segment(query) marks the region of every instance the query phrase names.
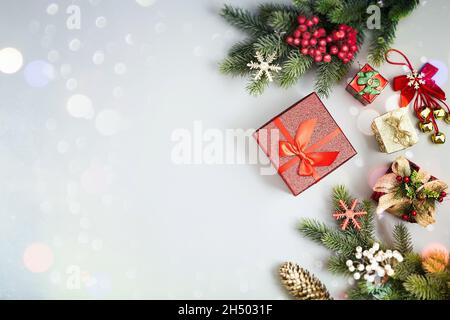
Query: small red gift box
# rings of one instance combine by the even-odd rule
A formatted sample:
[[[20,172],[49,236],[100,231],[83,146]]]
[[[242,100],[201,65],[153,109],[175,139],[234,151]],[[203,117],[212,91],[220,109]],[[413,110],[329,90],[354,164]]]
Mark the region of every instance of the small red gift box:
[[[388,82],[380,73],[372,68],[369,64],[365,64],[362,69],[361,69],[347,86],[346,90],[350,93],[359,101],[364,105],[372,103],[375,99],[381,92],[386,86]]]
[[[355,155],[356,151],[336,123],[316,93],[312,93],[292,106],[282,113],[271,120],[256,131],[254,135],[259,145],[266,154],[280,175],[294,195],[299,194],[339,167]]]

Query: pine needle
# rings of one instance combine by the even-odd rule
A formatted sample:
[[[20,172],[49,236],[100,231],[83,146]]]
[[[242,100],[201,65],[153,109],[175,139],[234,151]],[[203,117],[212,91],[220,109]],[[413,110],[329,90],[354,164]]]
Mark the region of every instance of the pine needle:
[[[400,223],[396,225],[395,224],[393,232],[394,242],[394,248],[398,251],[403,255],[412,252],[413,248],[411,235],[410,235],[408,230],[404,224]]]

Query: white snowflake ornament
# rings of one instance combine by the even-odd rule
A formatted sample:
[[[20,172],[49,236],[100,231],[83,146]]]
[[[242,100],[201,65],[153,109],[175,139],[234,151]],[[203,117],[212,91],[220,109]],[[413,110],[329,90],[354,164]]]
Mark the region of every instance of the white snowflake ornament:
[[[424,74],[423,73],[419,73],[417,70],[413,70],[413,72],[407,75],[408,80],[409,78],[408,86],[413,87],[417,90],[418,88],[419,90],[420,85],[425,84],[425,80],[423,80],[424,76]]]
[[[276,53],[273,53],[264,58],[261,52],[257,50],[255,57],[258,62],[252,61],[246,65],[252,70],[258,70],[254,77],[255,81],[259,80],[264,74],[268,79],[270,83],[274,80],[272,76],[271,71],[277,72],[283,69],[277,64],[271,64],[276,58]]]

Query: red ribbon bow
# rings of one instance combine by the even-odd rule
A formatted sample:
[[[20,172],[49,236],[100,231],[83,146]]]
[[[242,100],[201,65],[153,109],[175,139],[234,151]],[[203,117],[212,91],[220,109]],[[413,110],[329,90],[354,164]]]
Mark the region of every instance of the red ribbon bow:
[[[294,157],[278,168],[278,172],[283,173],[284,172],[297,162],[300,161],[298,168],[298,175],[303,176],[311,176],[317,181],[320,177],[315,168],[315,167],[328,166],[334,162],[339,153],[338,151],[330,152],[314,152],[335,138],[340,132],[338,128],[314,144],[308,147],[312,135],[318,119],[310,119],[300,124],[296,133],[295,138],[292,137],[284,126],[278,117],[274,122],[281,132],[288,141],[279,141],[279,157]]]
[[[436,123],[432,113],[425,119],[421,117],[420,112],[423,106],[429,107],[433,110],[443,105],[450,111],[447,105],[444,101],[446,100],[445,92],[440,88],[432,78],[440,69],[429,63],[426,63],[419,72],[413,68],[409,60],[401,51],[395,49],[391,49],[386,52],[385,58],[387,62],[394,65],[400,65],[407,66],[411,74],[396,76],[393,81],[393,87],[394,91],[400,91],[400,107],[406,107],[414,100],[414,111],[421,122],[432,120],[437,133],[438,131]],[[395,52],[401,55],[406,62],[394,62],[389,59],[388,54],[391,52]]]

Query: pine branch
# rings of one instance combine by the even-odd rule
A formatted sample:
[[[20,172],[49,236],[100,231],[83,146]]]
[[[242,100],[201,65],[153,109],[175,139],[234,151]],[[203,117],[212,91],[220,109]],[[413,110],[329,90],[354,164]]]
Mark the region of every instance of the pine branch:
[[[274,11],[267,19],[267,24],[273,29],[279,32],[283,32],[287,34],[291,33],[296,27],[296,22],[297,14],[294,12],[278,11]]]
[[[361,23],[361,21],[365,22],[366,16],[367,2],[359,0],[347,0],[343,5],[335,7],[328,15],[330,22],[338,24],[349,24],[355,22]]]
[[[362,205],[362,209],[368,213],[360,218],[361,228],[357,233],[357,235],[362,243],[363,244],[368,247],[372,245],[376,241],[375,236],[374,212],[374,208],[372,202],[368,200],[363,200]]]
[[[298,9],[301,14],[308,16],[312,16],[314,13],[312,3],[310,0],[293,0],[293,2],[294,6]]]
[[[424,300],[444,300],[448,298],[447,283],[442,281],[439,279],[430,275],[421,275],[413,274],[408,277],[404,283],[405,289],[417,299]]]
[[[298,9],[291,5],[282,4],[274,3],[266,3],[259,5],[258,9],[259,13],[259,16],[262,21],[267,22],[267,21],[272,14],[277,11],[280,12],[291,13],[295,15],[299,15]]]
[[[394,21],[398,21],[407,16],[419,5],[420,1],[418,0],[410,0],[406,1],[397,1],[392,7],[388,14],[389,18],[390,19]]]
[[[242,41],[235,44],[231,47],[228,53],[230,56],[239,55],[252,56],[253,58],[254,52],[253,41],[249,40],[245,40],[247,41]]]
[[[249,93],[254,96],[257,96],[262,94],[267,86],[269,85],[269,81],[267,77],[264,76],[257,80],[251,79],[246,88]]]
[[[306,218],[301,220],[299,227],[299,231],[301,232],[303,236],[317,243],[322,244],[322,239],[326,233],[330,232],[331,230],[330,228],[325,225],[325,224],[314,219],[313,219]]]
[[[347,266],[346,267],[346,262],[349,258],[342,255],[334,255],[329,259],[328,264],[328,269],[331,273],[344,275],[349,276],[353,273],[350,273]]]
[[[395,266],[395,271],[394,278],[402,281],[406,280],[409,276],[413,274],[417,274],[421,275],[425,274],[422,268],[422,260],[420,255],[416,253],[409,253],[404,256],[404,260],[400,263]]]
[[[234,76],[243,75],[247,75],[251,73],[250,69],[247,65],[252,58],[254,54],[253,43],[249,41],[241,42],[236,44],[230,49],[229,56],[223,60],[219,67],[220,72]]]
[[[313,61],[311,57],[304,55],[300,54],[297,50],[292,50],[289,55],[286,61],[283,65],[279,77],[279,81],[281,86],[286,88],[295,84],[298,80],[311,66]]]
[[[408,230],[405,225],[400,223],[394,226],[393,234],[394,240],[394,248],[398,251],[403,255],[412,252],[413,248],[411,235],[409,234]]]
[[[369,51],[368,59],[370,63],[376,66],[380,65],[381,63],[385,61],[385,53],[389,50],[395,39],[396,28],[398,22],[394,21],[388,21],[387,17],[383,18],[384,23],[379,30],[373,30],[373,39],[370,46]]]
[[[360,244],[357,238],[353,236],[351,236],[340,230],[332,230],[334,231],[327,232],[323,235],[322,239],[322,243],[325,247],[334,252],[342,255],[348,257],[352,256],[354,252],[356,247],[360,245]]]
[[[269,28],[260,20],[260,18],[252,14],[248,11],[240,8],[235,8],[229,5],[225,5],[221,12],[221,16],[225,19],[232,25],[244,31],[253,36],[258,36],[266,32],[270,32]]]
[[[334,210],[337,211],[342,210],[342,209],[339,203],[342,201],[345,203],[350,203],[352,199],[348,191],[345,186],[341,185],[339,185],[333,188],[333,200]]]
[[[320,1],[316,1],[315,6],[315,10],[319,13],[325,15],[332,11],[339,9],[341,9],[343,5],[341,0],[322,0]]]
[[[334,56],[333,59],[330,63],[319,63],[317,70],[317,77],[315,85],[315,90],[319,96],[324,97],[328,97],[331,91],[332,85],[340,81],[348,72],[350,67],[350,63],[344,64],[336,58]]]
[[[276,34],[270,34],[259,37],[253,45],[255,53],[257,50],[265,56],[269,55],[276,52],[278,57],[280,57],[288,53],[289,48],[287,44]]]

